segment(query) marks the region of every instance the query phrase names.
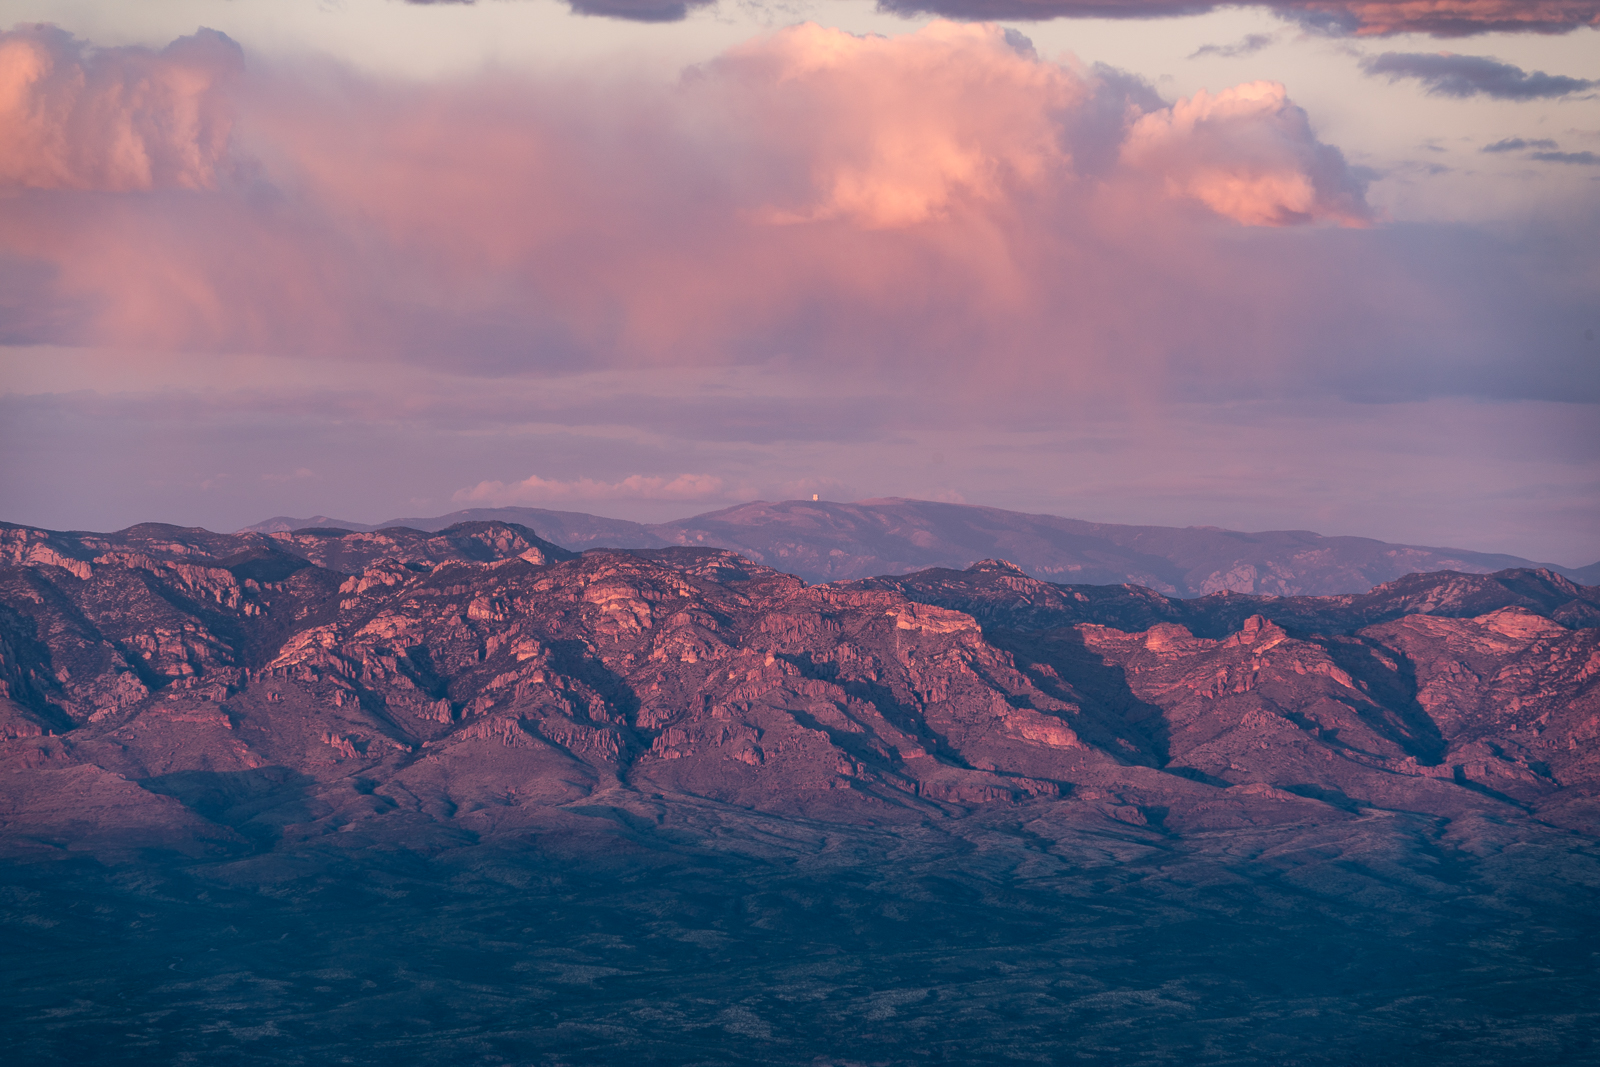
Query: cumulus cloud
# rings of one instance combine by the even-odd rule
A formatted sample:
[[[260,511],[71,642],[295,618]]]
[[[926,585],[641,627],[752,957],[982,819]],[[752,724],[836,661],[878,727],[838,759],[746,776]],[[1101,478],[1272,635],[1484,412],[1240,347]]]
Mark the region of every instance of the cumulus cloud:
[[[1421,82],[1429,95],[1463,98],[1479,95],[1508,100],[1530,100],[1565,96],[1593,88],[1600,83],[1537,71],[1527,72],[1516,66],[1487,57],[1450,54],[1402,53],[1388,52],[1362,60],[1361,67],[1369,75],[1386,76],[1391,83],[1403,79],[1414,79]]]
[[[1263,8],[1314,30],[1329,34],[1374,36],[1416,32],[1444,37],[1496,32],[1564,33],[1581,27],[1600,25],[1600,0],[1246,0],[1225,4],[1202,0],[879,0],[879,8],[904,14],[929,13],[960,19],[1047,19],[1065,17],[1144,19],[1199,14],[1230,5]]]
[[[324,63],[251,58],[246,77],[212,86],[201,107],[231,108],[233,149],[217,158],[210,187],[16,188],[0,199],[0,337],[7,342],[218,355],[222,389],[241,352],[269,362],[291,356],[319,404],[349,407],[333,420],[368,428],[405,415],[490,441],[509,427],[585,426],[592,437],[737,442],[883,441],[906,394],[960,397],[961,418],[1051,421],[1069,404],[1135,397],[1338,394],[1380,399],[1448,394],[1589,397],[1599,387],[1539,330],[1589,312],[1593,221],[1567,219],[1527,247],[1460,228],[1383,226],[1363,199],[1362,183],[1280,84],[1254,83],[1169,103],[1130,75],[1073,61],[1044,61],[1014,32],[947,23],[892,38],[797,26],[744,44],[666,84],[588,74],[546,79],[505,72],[423,81],[375,77]],[[684,462],[628,452],[601,468],[567,454],[544,475],[586,471],[601,481]],[[422,367],[457,384],[365,399],[362,381],[402,375]],[[741,393],[740,376],[775,367],[817,393]],[[83,126],[77,157],[104,158],[106,126]],[[678,376],[709,384],[671,402],[654,384]],[[585,392],[589,374],[637,383],[629,394]],[[91,56],[94,50],[58,34],[60,56]],[[320,464],[300,456],[248,468],[278,470]],[[283,407],[286,421],[308,410],[303,398]]]
[[[811,177],[798,203],[775,205],[765,219],[777,223],[841,220],[872,229],[901,228],[945,216],[960,203],[996,203],[1018,186],[1037,186],[1061,175],[1070,155],[1058,116],[1081,109],[1090,91],[1086,78],[1064,67],[1040,61],[1025,42],[994,29],[936,22],[921,33],[897,38],[858,36],[811,23],[737,48],[711,65],[690,92],[745,133],[746,145],[780,166],[792,166]]]
[[[1351,173],[1337,149],[1317,142],[1304,111],[1289,102],[1284,85],[1263,80],[1212,94],[1203,90],[1171,107],[1142,116],[1132,127],[1122,153],[1128,164],[1160,175],[1170,193],[1199,200],[1217,213],[1246,225],[1277,226],[1325,220],[1358,227],[1373,220],[1365,201],[1363,184]]]
[[[53,26],[39,25],[0,34],[0,189],[93,189],[98,190],[205,189],[214,187],[226,159],[233,119],[228,91],[243,70],[240,48],[222,33],[203,29],[158,51],[135,47],[94,49]]]
[[[1535,209],[1515,227],[1375,221],[1355,175],[1281,86],[1262,82],[1170,102],[1128,73],[1037,57],[1024,39],[992,27],[943,25],[890,39],[801,27],[752,41],[668,84],[593,70],[556,79],[502,71],[428,81],[378,77],[319,61],[252,56],[245,72],[204,34],[205,64],[180,50],[99,50],[52,30],[0,35],[41,73],[7,81],[0,213],[0,378],[0,493],[24,520],[105,528],[152,516],[231,528],[273,512],[384,518],[409,496],[467,504],[541,503],[660,519],[760,495],[901,493],[1152,522],[1211,521],[1256,528],[1325,521],[1373,534],[1399,510],[1421,529],[1484,529],[1485,499],[1504,530],[1595,529],[1593,404],[1600,401],[1600,363],[1592,358],[1600,207],[1558,187],[1587,185],[1586,154],[1528,139],[1501,152],[1552,153]],[[1573,449],[1559,478],[1545,456]],[[195,510],[202,480],[214,510]],[[1252,431],[1248,411],[1276,421]]]
[[[249,185],[213,180],[227,164],[205,124],[187,124],[190,155],[209,159],[214,192],[184,200],[32,194],[26,203],[0,204],[0,255],[37,295],[13,310],[0,305],[0,333],[20,340],[423,360],[488,371],[798,358],[839,366],[914,362],[951,368],[976,348],[1017,369],[1068,337],[1088,368],[1141,304],[1179,298],[1118,290],[1158,248],[1170,263],[1210,258],[1190,204],[1240,226],[1366,223],[1359,183],[1278,86],[1249,86],[1166,105],[1136,79],[1109,70],[1041,61],[1023,39],[994,27],[942,23],[893,39],[801,25],[746,44],[690,72],[668,93],[647,85],[543,81],[504,75],[435,83],[395,83],[339,71],[263,67],[237,90],[214,79],[194,96],[196,114],[239,109],[235,137],[259,164]],[[116,126],[75,126],[63,155],[97,160],[113,154]],[[140,56],[155,81],[190,69],[179,53]],[[63,34],[44,35],[58,64],[92,53]]]
[[[635,474],[613,483],[584,478],[570,480],[548,479],[533,475],[519,482],[484,481],[455,493],[453,499],[456,503],[497,507],[519,505],[526,506],[553,503],[628,501],[668,501],[705,502],[732,498],[722,478],[704,474],[681,474],[671,478]]]

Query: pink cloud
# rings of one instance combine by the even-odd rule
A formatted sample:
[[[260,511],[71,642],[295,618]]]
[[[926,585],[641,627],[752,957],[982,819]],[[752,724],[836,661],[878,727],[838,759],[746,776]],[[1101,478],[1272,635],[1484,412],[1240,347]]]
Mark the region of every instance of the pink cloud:
[[[735,48],[689,83],[691,98],[731,121],[740,139],[767,159],[789,161],[810,179],[792,193],[798,202],[771,205],[760,218],[777,222],[842,220],[867,229],[896,228],[944,218],[961,203],[991,204],[1003,201],[1015,185],[1038,187],[1061,178],[1071,157],[1062,140],[1059,114],[1080,108],[1089,96],[1086,80],[1076,72],[1012,47],[996,27],[935,23],[920,33],[896,38],[859,36],[809,23]]]
[[[213,188],[227,155],[232,120],[226,92],[240,74],[242,63],[239,47],[221,33],[203,29],[156,52],[141,48],[93,49],[53,26],[39,25],[0,34],[0,188],[129,190]]]
[[[1077,66],[1048,62],[996,27],[939,24],[892,39],[801,25],[745,44],[688,73],[672,91],[619,80],[558,81],[502,75],[429,83],[384,80],[318,65],[259,68],[235,82],[219,36],[187,38],[162,52],[91,49],[56,30],[0,35],[0,47],[25,49],[39,70],[81,70],[85,84],[145,85],[119,112],[61,81],[30,80],[25,113],[113,115],[109,120],[56,122],[56,177],[0,202],[0,253],[32,265],[46,296],[9,327],[35,340],[199,350],[318,353],[345,358],[415,360],[469,370],[734,362],[783,356],[843,367],[892,365],[961,381],[974,351],[996,364],[981,380],[1000,388],[1040,359],[1073,359],[1088,384],[1190,343],[1163,325],[1156,309],[1258,298],[1290,283],[1265,260],[1217,275],[1215,239],[1185,202],[1238,225],[1364,224],[1360,185],[1279,88],[1241,87],[1145,114],[1151,95]],[[127,129],[143,132],[143,155],[123,153]],[[186,163],[110,164],[125,157]],[[222,181],[231,166],[253,181]]]
[[[1165,109],[1147,114],[1134,123],[1122,150],[1125,163],[1160,177],[1170,195],[1196,199],[1217,213],[1245,225],[1270,226],[1321,221],[1356,227],[1370,223],[1372,214],[1337,150],[1316,141],[1304,111],[1290,103],[1284,85],[1260,80],[1212,94],[1204,90]]]

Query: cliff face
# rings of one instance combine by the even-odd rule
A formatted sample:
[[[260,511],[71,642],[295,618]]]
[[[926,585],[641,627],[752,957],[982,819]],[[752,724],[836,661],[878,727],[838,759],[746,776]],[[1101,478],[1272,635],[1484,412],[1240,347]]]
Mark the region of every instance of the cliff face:
[[[566,552],[509,523],[472,523],[440,531],[328,531],[230,536],[151,525],[112,535],[0,529],[0,846],[13,874],[0,889],[0,918],[28,933],[13,946],[77,960],[77,972],[29,988],[23,999],[54,1022],[0,1041],[44,1060],[88,1056],[90,1035],[146,1034],[152,1063],[187,1054],[289,1064],[312,1046],[351,1061],[494,1062],[489,1046],[597,1063],[642,1054],[673,1062],[894,1062],[908,1046],[967,1062],[1038,1062],[1076,1041],[1102,1062],[1224,1062],[1220,1031],[1262,1063],[1301,1040],[1346,1063],[1413,1039],[1411,1062],[1512,1062],[1572,1052],[1592,1023],[1592,890],[1600,881],[1600,640],[1596,590],[1538,571],[1411,576],[1357,597],[1169,599],[1142,587],[1052,586],[1002,562],[817,587],[716,548]],[[157,966],[171,959],[205,989],[170,1018]],[[525,1035],[495,1039],[501,1020],[476,1013],[486,967]],[[391,1053],[349,1036],[387,1019],[404,1035]],[[243,968],[261,981],[258,1001],[225,992]],[[1231,1031],[1268,1008],[1275,1038]],[[1534,1014],[1549,1042],[1516,1044]],[[846,987],[861,1003],[823,1010]]]

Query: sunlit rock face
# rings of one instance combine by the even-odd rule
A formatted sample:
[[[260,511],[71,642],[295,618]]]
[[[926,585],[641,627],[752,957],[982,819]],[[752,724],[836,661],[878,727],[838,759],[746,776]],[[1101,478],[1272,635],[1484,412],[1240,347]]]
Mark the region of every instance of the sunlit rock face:
[[[464,523],[433,534],[403,529],[226,535],[149,524],[111,535],[0,528],[1,819],[10,967],[49,958],[51,978],[20,990],[18,1016],[54,1021],[0,1031],[31,1062],[79,1061],[113,1038],[140,1062],[612,1062],[624,1055],[670,1062],[1353,1062],[1404,1045],[1408,1062],[1555,1062],[1580,1053],[1595,1026],[1592,896],[1600,880],[1600,592],[1546,571],[1417,575],[1342,598],[1217,595],[1179,601],[1137,586],[1053,586],[1002,562],[817,586],[718,548],[566,551],[511,523]]]

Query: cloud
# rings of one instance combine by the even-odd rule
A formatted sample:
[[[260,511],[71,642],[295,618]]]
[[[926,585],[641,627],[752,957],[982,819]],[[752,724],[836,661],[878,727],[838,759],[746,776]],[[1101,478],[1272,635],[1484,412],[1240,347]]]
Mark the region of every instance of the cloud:
[[[1546,139],[1527,140],[1520,138],[1508,138],[1485,146],[1479,150],[1486,153],[1502,153],[1527,149],[1557,149],[1557,141]]]
[[[1483,147],[1480,151],[1487,153],[1503,153],[1517,151],[1526,151],[1526,158],[1537,161],[1582,165],[1600,164],[1600,155],[1592,151],[1579,151],[1575,152],[1561,151],[1557,142],[1551,139],[1536,139],[1508,138]]]
[[[1316,142],[1304,111],[1290,103],[1283,85],[1263,80],[1213,94],[1203,91],[1164,110],[1144,115],[1132,127],[1122,153],[1130,165],[1158,172],[1170,193],[1199,200],[1214,211],[1243,224],[1275,226],[1325,220],[1354,227],[1371,223],[1373,214],[1364,202],[1364,185],[1350,171],[1337,149]]]
[[[1561,151],[1539,151],[1530,154],[1530,158],[1538,161],[1582,165],[1600,165],[1600,155],[1592,151],[1567,152]]]
[[[1256,33],[1248,35],[1240,41],[1226,46],[1210,44],[1203,45],[1187,58],[1193,59],[1208,56],[1214,56],[1224,58],[1234,58],[1253,54],[1272,44],[1276,39],[1276,35]]]
[[[22,188],[0,198],[0,337],[105,350],[105,360],[36,391],[67,394],[95,383],[96,399],[29,403],[0,425],[0,449],[44,463],[34,437],[83,460],[70,434],[103,443],[106,467],[134,489],[179,463],[168,427],[208,425],[190,485],[220,469],[244,472],[223,488],[284,513],[335,513],[357,489],[380,519],[411,495],[478,503],[615,501],[618,510],[669,517],[683,500],[715,506],[812,478],[836,478],[871,492],[984,494],[985,484],[1057,484],[1050,463],[1095,465],[1095,445],[1049,462],[987,447],[985,434],[1040,435],[1103,410],[1136,412],[1156,449],[1165,404],[1332,398],[1389,403],[1443,396],[1600,401],[1595,361],[1574,361],[1569,341],[1592,323],[1594,211],[1525,231],[1389,224],[1373,216],[1354,174],[1281,84],[1254,83],[1169,103],[1131,75],[1074,62],[1048,62],[1000,28],[943,24],[915,34],[872,38],[801,26],[745,43],[668,85],[590,73],[546,79],[505,72],[431,80],[381,78],[325,63],[256,57],[238,82],[212,90],[235,118],[210,188]],[[937,436],[892,478],[854,474],[855,466]],[[959,481],[927,458],[972,443]],[[319,477],[272,483],[257,476],[303,466]],[[17,367],[61,361],[60,348],[38,349]],[[34,479],[19,461],[1,479]]]
[[[879,0],[880,9],[909,15],[924,13],[969,20],[1019,20],[1067,17],[1148,19],[1199,14],[1225,7],[1243,6],[1263,8],[1318,32],[1339,35],[1380,36],[1407,33],[1452,37],[1494,32],[1565,33],[1584,26],[1600,25],[1600,0],[1250,0],[1225,4],[1199,0]]]
[[[643,22],[670,22],[684,19],[689,11],[710,5],[716,0],[568,0],[569,7],[575,14],[606,17]],[[406,0],[407,3],[422,5],[451,4],[471,5],[477,0]]]
[[[0,381],[0,492],[19,519],[105,528],[153,517],[233,528],[274,512],[385,519],[408,497],[467,503],[536,503],[662,519],[758,495],[961,494],[971,501],[1107,519],[1247,526],[1336,525],[1404,539],[1452,543],[1451,527],[1531,556],[1540,538],[1592,542],[1599,365],[1583,331],[1597,328],[1595,234],[1600,225],[1583,153],[1512,137],[1499,152],[1561,154],[1514,225],[1388,222],[1366,204],[1362,179],[1281,84],[1255,83],[1170,101],[1125,71],[1039,57],[1015,32],[949,24],[886,38],[798,26],[744,44],[666,84],[598,66],[556,77],[497,70],[459,78],[380,77],[319,60],[238,54],[201,34],[205,63],[180,50],[103,49],[37,28],[0,37],[69,77],[19,79],[9,97],[0,210]]]
[[[135,47],[95,49],[52,26],[39,25],[0,34],[0,189],[97,189],[102,190],[207,189],[215,186],[227,155],[233,118],[227,93],[242,72],[242,50],[225,35],[205,28],[158,51]]]
[[[646,22],[670,22],[684,19],[689,11],[711,5],[715,0],[567,0],[575,14],[607,17]]]
[[[1413,32],[1449,38],[1494,32],[1564,33],[1585,26],[1600,25],[1600,0],[1227,0],[1221,3],[1210,0],[878,0],[879,10],[909,16],[928,14],[969,21],[1047,20],[1056,18],[1143,19],[1190,16],[1228,7],[1261,7],[1316,32],[1334,35],[1381,36]],[[566,0],[573,13],[646,22],[669,22],[685,19],[690,12],[713,5],[714,0]],[[1267,43],[1258,34],[1247,37],[1241,46],[1204,46],[1196,55],[1247,55]],[[472,4],[477,0],[406,0],[413,4]]]
[[[997,203],[1018,187],[1036,188],[1061,177],[1070,158],[1057,115],[1080,110],[1090,91],[1085,78],[1068,68],[1040,61],[1023,39],[1009,38],[994,27],[967,27],[945,22],[904,37],[857,36],[811,24],[736,48],[710,66],[692,96],[755,137],[745,143],[770,161],[790,160],[811,179],[793,202],[774,205],[762,218],[777,224],[841,220],[868,229],[904,228],[947,216],[961,206]],[[763,130],[763,119],[781,115],[783,125]]]
[[[519,482],[484,481],[455,493],[453,499],[457,504],[493,506],[534,505],[556,503],[592,503],[618,501],[664,501],[703,502],[736,499],[720,477],[702,474],[681,474],[671,478],[635,474],[613,483],[600,482],[586,477],[567,481],[542,478],[534,474]]]
[[[447,365],[469,374],[572,372],[590,367],[737,364],[783,357],[835,368],[888,366],[957,379],[976,349],[1013,374],[1066,343],[1087,377],[1124,372],[1096,366],[1132,330],[1151,359],[1179,340],[1151,321],[1157,307],[1244,299],[1243,277],[1284,273],[1259,256],[1241,258],[1231,279],[1213,278],[1215,226],[1366,225],[1360,182],[1279,86],[1253,85],[1165,105],[1147,86],[1120,72],[1040,60],[1021,38],[991,26],[936,25],[892,39],[801,25],[746,43],[687,73],[673,89],[600,79],[552,81],[502,74],[430,83],[382,80],[327,66],[257,62],[239,85],[196,81],[195,112],[235,115],[233,155],[216,156],[209,126],[187,124],[191,155],[211,159],[207,189],[87,197],[56,188],[0,200],[0,260],[29,299],[0,309],[0,335],[19,341],[130,346],[161,350],[285,353]],[[65,157],[109,157],[118,126],[75,126]],[[139,54],[152,78],[175,78],[187,62],[167,52]],[[123,179],[82,168],[74,189],[126,194]],[[44,35],[56,63],[95,53],[63,34]],[[217,180],[231,166],[251,180]]]
[[[1361,68],[1370,75],[1387,77],[1391,83],[1404,78],[1416,79],[1424,84],[1429,95],[1463,98],[1480,95],[1509,100],[1528,100],[1559,97],[1594,88],[1599,82],[1547,74],[1541,71],[1529,72],[1489,57],[1447,54],[1387,53],[1361,60]]]

